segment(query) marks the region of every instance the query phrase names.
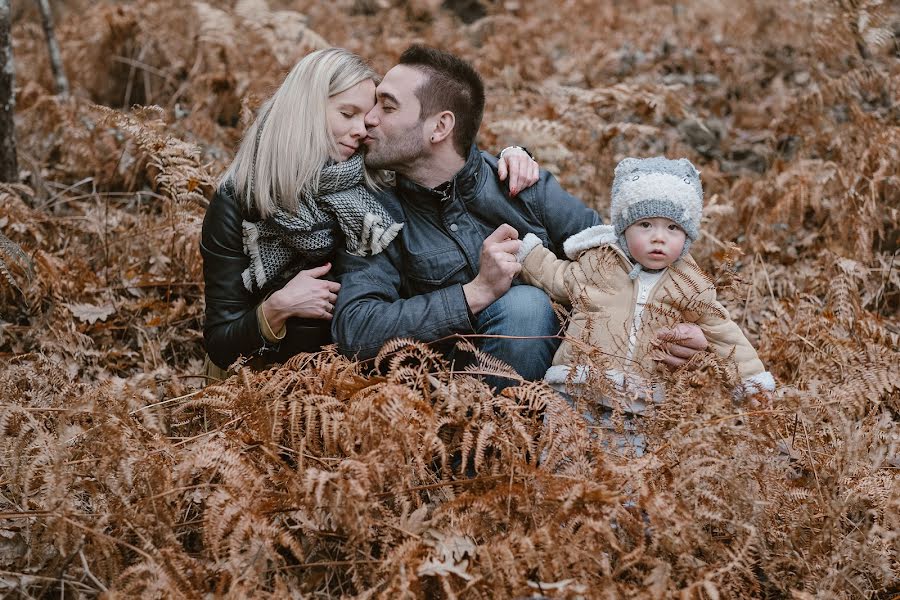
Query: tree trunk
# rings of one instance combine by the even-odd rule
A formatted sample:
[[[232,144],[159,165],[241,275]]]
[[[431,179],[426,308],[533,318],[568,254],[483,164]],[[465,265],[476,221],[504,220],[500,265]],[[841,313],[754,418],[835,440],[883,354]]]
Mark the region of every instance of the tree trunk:
[[[55,37],[52,14],[48,0],[37,0],[42,19],[42,23],[46,38],[50,62],[56,86],[56,91],[58,95],[64,97],[68,95],[69,91],[69,85],[63,67],[59,46]]]
[[[12,46],[10,12],[10,0],[0,0],[0,182],[17,182],[19,178],[16,149],[14,125],[15,90],[15,69],[12,51]]]

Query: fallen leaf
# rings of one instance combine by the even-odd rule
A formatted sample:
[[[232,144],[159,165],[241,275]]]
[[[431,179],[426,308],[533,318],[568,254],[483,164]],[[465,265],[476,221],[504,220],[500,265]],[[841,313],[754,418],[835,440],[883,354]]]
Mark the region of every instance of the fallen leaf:
[[[434,549],[435,556],[431,556],[421,564],[417,572],[420,577],[431,575],[444,576],[455,574],[468,582],[474,578],[467,571],[469,564],[469,558],[475,556],[476,546],[470,537],[453,534],[445,534],[436,530],[427,531],[426,543]]]
[[[98,320],[105,321],[111,315],[116,312],[115,307],[110,304],[99,306],[88,303],[67,303],[65,305],[75,318],[79,319],[80,321],[92,324]]]

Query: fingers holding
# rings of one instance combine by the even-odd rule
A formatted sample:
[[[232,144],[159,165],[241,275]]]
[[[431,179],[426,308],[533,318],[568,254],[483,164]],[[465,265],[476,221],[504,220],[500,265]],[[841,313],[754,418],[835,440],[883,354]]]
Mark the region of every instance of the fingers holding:
[[[508,185],[511,196],[516,196],[522,188],[522,176],[523,170],[527,170],[527,166],[523,164],[521,157],[517,156],[510,159],[509,176],[509,183]]]
[[[535,184],[539,178],[539,166],[537,162],[527,155],[523,153],[510,156],[508,168],[510,196],[516,196],[527,188]]]
[[[680,367],[686,363],[699,352],[704,351],[707,347],[707,341],[699,327],[693,324],[680,324],[670,329],[666,328],[660,329],[657,333],[658,340],[653,358],[673,369]]]
[[[510,239],[518,239],[518,231],[506,222],[498,227],[485,239],[485,243],[489,242],[501,242]]]
[[[677,357],[670,354],[662,354],[658,360],[672,369],[676,369],[687,363],[686,359]]]
[[[698,325],[691,323],[680,323],[671,328],[664,328],[659,330],[657,336],[659,340],[669,343],[672,347],[680,347],[682,352],[688,352],[690,356],[698,351],[706,350],[708,346],[708,341]]]
[[[331,264],[330,262],[323,265],[309,269],[300,271],[297,276],[306,276],[317,279],[323,277],[331,268]]]
[[[667,342],[674,341],[677,339],[675,331],[670,328],[664,327],[657,330],[657,338],[662,341]]]
[[[699,351],[707,350],[708,346],[708,341],[698,325],[691,323],[684,323],[676,325],[675,329],[683,338],[679,345]]]
[[[327,288],[323,287],[316,294],[318,297],[316,301],[317,306],[323,311],[329,315],[333,314],[337,299],[337,294],[331,291]]]
[[[521,243],[518,239],[518,232],[511,226],[507,224],[503,224],[488,236],[484,241],[482,245],[482,258],[483,262],[488,256],[494,263],[506,262],[506,260],[497,257],[501,254],[509,254],[514,261],[516,254],[519,250]]]
[[[325,300],[320,308],[321,312],[321,318],[328,320],[330,320],[333,318],[334,308],[334,303],[330,301]]]
[[[515,254],[511,254],[507,252],[495,252],[491,254],[491,260],[495,263],[502,273],[512,279],[521,271],[522,266],[516,258]]]
[[[494,250],[490,255],[492,261],[497,264],[501,265],[511,263],[519,264],[515,253],[513,253],[501,250]]]
[[[505,157],[501,157],[498,162],[498,180],[502,181],[506,180],[508,173],[507,164],[507,160]]]
[[[666,342],[657,342],[650,355],[651,359],[666,365],[671,368],[674,369],[687,362],[687,358],[675,355],[671,353],[673,346]]]
[[[527,156],[523,156],[523,162],[520,173],[518,191],[520,192],[536,183],[539,178],[539,165],[532,157],[525,155]]]
[[[490,246],[490,250],[495,253],[500,252],[510,254],[515,258],[515,256],[518,252],[521,246],[521,241],[517,240],[506,240],[506,241],[494,243]]]
[[[667,348],[667,353],[673,357],[680,359],[682,359],[684,363],[698,352],[698,350],[694,348],[677,344],[670,344]]]

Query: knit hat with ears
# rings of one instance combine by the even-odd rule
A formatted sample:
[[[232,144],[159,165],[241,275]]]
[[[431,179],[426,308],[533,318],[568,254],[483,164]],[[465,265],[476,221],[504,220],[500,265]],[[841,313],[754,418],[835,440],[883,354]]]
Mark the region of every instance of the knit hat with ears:
[[[698,171],[691,162],[683,158],[674,160],[658,157],[640,159],[629,157],[624,159],[616,166],[611,195],[611,221],[620,246],[630,258],[634,260],[627,246],[624,233],[629,226],[643,218],[664,217],[677,223],[686,233],[686,239],[681,256],[687,254],[691,244],[698,237],[703,204],[703,193]],[[635,266],[630,275],[632,279],[636,278],[642,266],[635,261]]]

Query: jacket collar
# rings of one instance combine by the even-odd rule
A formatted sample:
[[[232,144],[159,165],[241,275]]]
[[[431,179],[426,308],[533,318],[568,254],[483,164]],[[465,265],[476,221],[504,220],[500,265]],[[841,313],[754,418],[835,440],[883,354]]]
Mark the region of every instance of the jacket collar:
[[[591,227],[571,236],[564,241],[563,250],[566,256],[571,260],[576,261],[583,252],[591,249],[605,246],[614,251],[627,266],[629,271],[634,267],[634,263],[619,245],[613,225],[604,224]]]
[[[616,244],[617,238],[614,229],[611,225],[598,225],[586,229],[566,239],[563,245],[563,249],[567,257],[572,260],[577,260],[579,255],[583,252],[590,249],[606,245],[615,246],[617,250],[621,251]]]
[[[467,203],[474,199],[481,187],[484,168],[480,151],[474,143],[470,149],[466,162],[450,181],[450,197],[458,197]],[[402,197],[433,198],[438,201],[443,198],[443,194],[398,175],[396,185],[396,189]]]
[[[563,251],[570,260],[577,261],[582,253],[594,248],[607,247],[616,253],[624,263],[630,272],[636,264],[621,248],[613,226],[604,224],[591,227],[573,235],[566,239],[563,245]],[[673,264],[680,262],[684,257],[680,257]]]

